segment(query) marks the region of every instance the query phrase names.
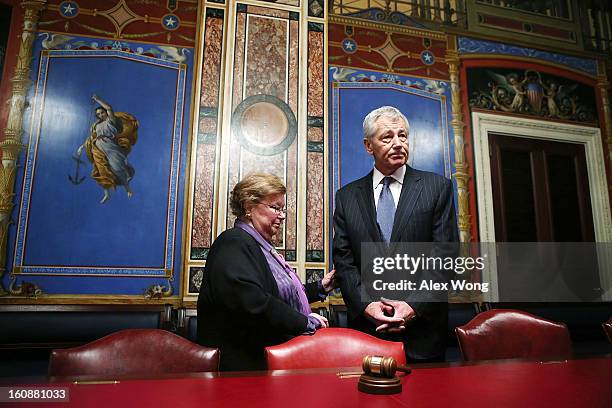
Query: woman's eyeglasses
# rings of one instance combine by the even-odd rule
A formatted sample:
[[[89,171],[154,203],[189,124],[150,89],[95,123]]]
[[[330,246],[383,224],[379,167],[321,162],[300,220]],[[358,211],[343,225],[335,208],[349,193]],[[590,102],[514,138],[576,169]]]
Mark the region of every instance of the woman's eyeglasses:
[[[281,208],[277,206],[262,202],[259,202],[259,203],[264,205],[271,209],[272,210],[278,215],[286,215],[287,211],[285,208]]]

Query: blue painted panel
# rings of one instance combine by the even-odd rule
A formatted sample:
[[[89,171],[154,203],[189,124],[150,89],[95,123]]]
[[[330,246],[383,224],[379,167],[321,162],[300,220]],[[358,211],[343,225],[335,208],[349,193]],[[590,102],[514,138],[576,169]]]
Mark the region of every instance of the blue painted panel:
[[[178,71],[125,59],[100,56],[96,58],[75,56],[71,58],[50,58],[44,98],[40,103],[44,108],[36,152],[23,261],[24,265],[105,266],[123,267],[132,266],[163,268],[168,194],[167,187],[170,174],[173,119]],[[89,135],[89,129],[94,120],[94,105],[91,100],[92,93],[97,93],[117,111],[128,112],[139,120],[138,140],[127,159],[135,169],[134,179],[130,182],[134,195],[130,200],[122,187],[113,193],[110,200],[103,204],[99,203],[104,190],[89,176],[79,185],[71,184],[67,176],[75,173],[75,163],[72,156]],[[150,105],[146,101],[155,102],[155,115],[150,115]],[[88,162],[80,170],[88,174],[92,166]],[[44,236],[53,237],[49,240],[39,238]]]
[[[151,283],[164,284],[169,270],[175,276],[171,282],[176,294],[180,285],[183,203],[188,134],[190,90],[193,62],[192,49],[70,36],[65,42],[44,42],[55,36],[42,33],[34,47],[33,80],[35,84],[29,97],[31,107],[24,121],[27,148],[20,159],[17,190],[16,226],[10,230],[8,266],[20,270],[18,278],[39,284],[47,294],[142,294]],[[138,121],[138,138],[126,159],[136,171],[130,184],[133,195],[131,199],[120,184],[106,203],[100,203],[104,190],[91,176],[92,166],[83,150],[78,174],[81,184],[74,184],[76,167],[75,152],[90,135],[91,126],[96,120],[92,94],[97,94],[117,112],[127,113]]]

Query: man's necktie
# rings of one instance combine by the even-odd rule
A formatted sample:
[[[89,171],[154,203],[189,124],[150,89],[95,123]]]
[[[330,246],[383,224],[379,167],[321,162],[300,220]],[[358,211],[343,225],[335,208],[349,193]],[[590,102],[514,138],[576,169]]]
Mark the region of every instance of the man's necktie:
[[[389,176],[382,179],[383,186],[378,200],[377,211],[377,221],[383,238],[385,242],[389,242],[390,240],[393,227],[395,211],[396,209],[394,200],[389,185],[395,180]]]

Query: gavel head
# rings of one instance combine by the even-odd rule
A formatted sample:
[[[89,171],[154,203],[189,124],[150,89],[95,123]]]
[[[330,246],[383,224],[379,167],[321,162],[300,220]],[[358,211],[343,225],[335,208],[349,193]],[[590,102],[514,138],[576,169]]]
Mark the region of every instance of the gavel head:
[[[368,355],[363,358],[362,365],[363,370],[365,374],[375,376],[387,378],[393,378],[397,369],[397,364],[394,358],[392,357],[372,356]]]

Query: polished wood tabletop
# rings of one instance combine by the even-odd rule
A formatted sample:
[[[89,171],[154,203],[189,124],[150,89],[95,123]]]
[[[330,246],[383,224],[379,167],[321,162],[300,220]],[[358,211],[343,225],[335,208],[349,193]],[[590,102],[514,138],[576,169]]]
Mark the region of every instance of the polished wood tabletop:
[[[508,361],[452,366],[415,366],[410,374],[401,377],[403,388],[401,393],[393,395],[370,395],[357,390],[357,377],[342,378],[338,374],[349,369],[324,369],[246,373],[209,373],[142,379],[53,378],[52,382],[30,383],[21,381],[10,385],[15,389],[27,387],[44,388],[66,388],[69,402],[12,402],[8,406],[23,407],[146,407],[284,407],[438,407],[442,406],[473,407],[612,407],[612,357],[545,362],[529,361]]]

